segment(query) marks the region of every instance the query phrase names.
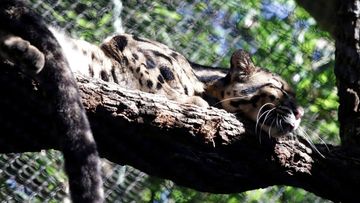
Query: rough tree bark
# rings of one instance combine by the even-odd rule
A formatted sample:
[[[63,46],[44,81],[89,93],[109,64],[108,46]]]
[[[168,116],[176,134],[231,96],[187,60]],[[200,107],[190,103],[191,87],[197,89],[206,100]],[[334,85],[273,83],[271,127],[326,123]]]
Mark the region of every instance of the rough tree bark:
[[[359,58],[360,50],[360,1],[348,0],[339,1],[339,6],[336,33],[336,56],[335,72],[337,79],[338,92],[340,105],[339,108],[340,136],[343,145],[351,145],[355,147],[360,145],[360,98],[359,100],[360,92],[360,56]]]

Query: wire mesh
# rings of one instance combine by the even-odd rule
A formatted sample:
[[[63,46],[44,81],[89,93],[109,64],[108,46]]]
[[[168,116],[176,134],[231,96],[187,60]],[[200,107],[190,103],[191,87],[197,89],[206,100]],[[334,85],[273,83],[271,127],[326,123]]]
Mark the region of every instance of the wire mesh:
[[[174,0],[170,1],[162,0],[155,1],[139,0],[113,1],[103,0],[94,1],[88,0],[30,0],[32,6],[50,25],[66,31],[70,35],[97,44],[110,35],[125,32],[159,41],[182,53],[190,60],[200,64],[224,67],[229,67],[229,57],[235,49],[242,48],[256,54],[255,61],[260,66],[265,65],[272,70],[289,76],[292,83],[301,83],[301,79],[308,76],[302,70],[304,63],[310,64],[310,68],[314,70],[321,68],[326,70],[333,62],[332,55],[334,51],[332,44],[326,35],[314,30],[313,34],[325,42],[321,46],[316,44],[309,53],[305,51],[307,45],[301,37],[306,38],[305,31],[312,29],[315,23],[306,16],[301,19],[301,15],[297,15],[298,19],[293,19],[296,6],[293,1],[264,1],[249,0],[245,1],[235,0],[226,1],[204,0]],[[7,154],[0,156],[0,202],[56,202],[68,200],[68,191],[67,178],[62,169],[63,163],[61,152],[50,150],[39,153]],[[153,202],[154,198],[161,202],[168,202],[170,193],[176,186],[168,181],[160,181],[157,194],[150,194],[148,189],[152,183],[147,175],[131,167],[117,165],[104,160],[104,185],[107,202]],[[269,199],[256,201],[263,202],[277,202],[287,188],[265,189],[261,193],[272,193]],[[191,197],[210,202],[227,202],[232,196],[222,196],[209,201],[209,194],[203,193],[197,193]],[[323,93],[300,92],[312,98],[316,98]],[[242,199],[249,202],[253,200],[251,195],[246,195]],[[311,196],[312,200],[324,201],[318,198]]]

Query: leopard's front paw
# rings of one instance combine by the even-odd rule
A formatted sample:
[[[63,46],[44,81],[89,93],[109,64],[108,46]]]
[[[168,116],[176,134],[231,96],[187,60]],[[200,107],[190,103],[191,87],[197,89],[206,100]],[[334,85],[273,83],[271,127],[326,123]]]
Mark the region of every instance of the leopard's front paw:
[[[19,67],[22,71],[28,74],[33,75],[38,74],[43,68],[45,64],[45,57],[43,53],[38,49],[34,46],[30,44],[30,42],[19,37],[11,35],[7,35],[1,39],[1,46],[0,53],[2,57],[8,60],[12,63]]]

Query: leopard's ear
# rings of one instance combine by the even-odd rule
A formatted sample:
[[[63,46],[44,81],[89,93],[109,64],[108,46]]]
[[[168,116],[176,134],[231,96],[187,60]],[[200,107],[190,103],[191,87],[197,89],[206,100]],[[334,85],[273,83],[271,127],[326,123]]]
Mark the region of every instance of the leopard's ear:
[[[235,51],[232,56],[231,59],[231,66],[228,74],[231,78],[232,81],[237,80],[235,81],[243,80],[252,75],[255,71],[255,66],[253,62],[249,53],[241,49]]]

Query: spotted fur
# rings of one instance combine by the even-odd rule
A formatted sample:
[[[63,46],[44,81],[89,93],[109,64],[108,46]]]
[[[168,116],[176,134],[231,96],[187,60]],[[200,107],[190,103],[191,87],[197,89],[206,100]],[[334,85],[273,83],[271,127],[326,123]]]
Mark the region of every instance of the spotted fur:
[[[208,103],[200,97],[204,91],[204,84],[198,80],[186,58],[163,44],[146,39],[126,34],[114,36],[108,39],[99,47],[84,41],[72,39],[66,36],[62,33],[52,29],[54,34],[64,49],[64,53],[68,59],[71,69],[75,72],[92,77],[101,79],[106,81],[113,82],[131,89],[138,89],[146,92],[160,94],[164,95],[170,99],[183,103],[189,103],[201,106],[208,106]]]

